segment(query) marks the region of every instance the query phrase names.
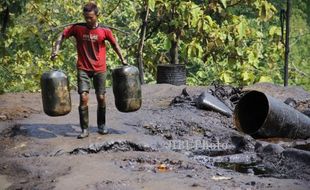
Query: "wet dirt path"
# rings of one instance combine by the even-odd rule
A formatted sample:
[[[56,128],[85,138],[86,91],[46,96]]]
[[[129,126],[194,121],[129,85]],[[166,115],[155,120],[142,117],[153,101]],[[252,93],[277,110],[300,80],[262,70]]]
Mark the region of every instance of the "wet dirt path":
[[[310,189],[308,182],[310,178],[309,159],[309,141],[285,141],[281,139],[276,143],[256,140],[235,130],[233,124],[232,119],[215,112],[200,110],[187,103],[169,106],[172,99],[180,94],[185,86],[149,85],[143,86],[143,106],[139,111],[132,113],[121,113],[116,110],[111,89],[108,89],[107,122],[110,134],[103,136],[96,133],[96,108],[95,95],[91,91],[90,114],[91,133],[89,138],[81,140],[75,139],[80,130],[78,123],[78,97],[76,92],[72,92],[72,99],[73,105],[71,114],[61,117],[49,117],[42,113],[40,94],[22,94],[2,95],[0,105],[5,106],[11,113],[6,115],[7,119],[0,122],[0,187],[11,189]],[[189,95],[198,95],[207,88],[204,87],[187,87]],[[303,101],[309,97],[306,92],[298,92]],[[296,155],[300,155],[301,159],[296,159]],[[0,115],[5,115],[3,109]],[[14,113],[14,107],[18,108]]]

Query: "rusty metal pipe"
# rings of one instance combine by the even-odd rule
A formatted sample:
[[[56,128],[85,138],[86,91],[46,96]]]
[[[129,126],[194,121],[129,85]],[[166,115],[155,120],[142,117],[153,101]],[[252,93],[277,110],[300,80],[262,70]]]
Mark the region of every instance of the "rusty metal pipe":
[[[251,135],[254,137],[279,137],[298,138],[305,139],[310,137],[310,118],[300,112],[278,100],[261,92],[257,91],[250,91],[240,99],[234,111],[234,119],[235,125],[238,130]]]

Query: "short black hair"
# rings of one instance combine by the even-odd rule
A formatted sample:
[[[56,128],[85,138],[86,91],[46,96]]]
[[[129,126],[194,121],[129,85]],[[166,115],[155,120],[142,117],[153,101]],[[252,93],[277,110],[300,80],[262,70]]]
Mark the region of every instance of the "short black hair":
[[[84,5],[83,9],[83,13],[91,12],[94,11],[97,16],[99,14],[99,10],[97,6],[94,2],[90,2],[88,3],[85,5]]]

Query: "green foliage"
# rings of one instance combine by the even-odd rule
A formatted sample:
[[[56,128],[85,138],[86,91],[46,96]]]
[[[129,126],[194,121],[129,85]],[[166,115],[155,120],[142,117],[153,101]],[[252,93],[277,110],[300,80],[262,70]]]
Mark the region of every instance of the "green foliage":
[[[169,34],[165,37],[161,37],[160,41],[164,41],[164,47],[157,49],[157,54],[153,60],[158,60],[162,63],[168,62],[170,56],[164,53],[171,47],[170,41],[175,41],[175,34],[180,33],[181,49],[180,59],[189,65],[189,76],[188,83],[191,85],[207,85],[215,80],[219,80],[225,83],[239,85],[246,85],[261,81],[266,81],[279,83],[282,81],[280,73],[280,63],[282,59],[283,47],[279,42],[280,36],[280,28],[276,26],[267,24],[273,17],[276,12],[275,7],[267,1],[255,1],[251,0],[237,5],[232,1],[211,1],[207,3],[196,4],[192,2],[182,1],[174,1],[170,2],[162,1],[158,1],[155,11],[156,16],[155,25],[161,23],[157,34]],[[238,14],[243,7],[253,10],[250,15]],[[175,10],[175,14],[171,16],[171,5]],[[171,22],[160,23],[160,21],[171,20]],[[253,11],[257,12],[253,17]]]
[[[297,0],[293,2],[293,10],[291,26],[291,48],[289,72],[290,72],[290,84],[294,85],[295,84],[301,85],[306,87],[306,88],[310,89],[310,10],[309,12],[310,6],[308,1]]]
[[[279,19],[280,8],[287,8],[284,0],[199,0],[191,1],[179,0],[171,1],[157,0],[137,1],[121,0],[112,0],[110,1],[98,1],[101,12],[100,22],[127,31],[131,31],[129,35],[114,31],[117,38],[129,63],[134,65],[138,47],[139,33],[145,2],[151,10],[143,53],[144,59],[145,77],[146,83],[154,83],[157,64],[169,63],[171,58],[169,53],[174,42],[178,41],[179,61],[186,64],[188,71],[188,85],[208,85],[215,81],[236,85],[246,85],[258,82],[271,82],[279,84],[283,84],[284,47],[281,41],[281,31]],[[76,57],[75,42],[73,38],[64,42],[58,59],[54,63],[49,60],[52,44],[64,27],[58,27],[68,23],[83,22],[82,7],[86,1],[69,0],[50,1],[52,0],[20,1],[11,0],[10,6],[14,4],[15,9],[11,9],[11,17],[5,36],[1,35],[0,43],[1,47],[0,58],[0,93],[19,91],[39,91],[40,74],[51,69],[61,69],[68,74],[72,86],[76,86],[76,73],[75,69]],[[310,20],[309,3],[305,0],[295,0],[293,4],[290,67],[290,85],[300,85],[310,90],[310,70],[309,65],[310,53]],[[108,86],[111,85],[111,70],[121,64],[114,51],[108,47],[107,61],[108,65]],[[0,12],[5,10],[3,4],[1,4]]]

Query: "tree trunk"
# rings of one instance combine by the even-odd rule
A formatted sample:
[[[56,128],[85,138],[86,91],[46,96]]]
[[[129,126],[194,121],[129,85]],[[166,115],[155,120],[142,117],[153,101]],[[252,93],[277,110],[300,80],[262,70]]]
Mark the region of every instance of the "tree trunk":
[[[171,59],[171,64],[179,64],[179,43],[180,39],[178,33],[176,36],[176,40],[171,41],[170,55]]]
[[[289,77],[288,68],[289,61],[290,45],[289,39],[290,35],[290,25],[291,7],[291,0],[287,0],[286,20],[286,32],[285,49],[285,58],[284,75],[284,86],[288,86],[288,79]]]
[[[5,10],[2,12],[3,16],[3,20],[1,32],[4,37],[5,35],[6,29],[8,25],[9,21],[9,7],[7,6]]]
[[[1,16],[3,16],[3,22],[1,24],[1,28],[2,26],[1,30],[0,37],[3,41],[0,43],[2,47],[1,50],[0,56],[5,56],[6,54],[6,49],[4,43],[4,42],[6,38],[6,31],[9,21],[10,17],[9,12],[9,8],[7,5],[6,8],[0,15]]]
[[[139,76],[141,84],[144,84],[144,73],[143,54],[143,50],[145,38],[146,33],[147,23],[149,12],[149,8],[147,4],[146,6],[145,16],[144,19],[142,21],[143,23],[141,29],[140,36],[140,40],[138,48],[138,62]]]

